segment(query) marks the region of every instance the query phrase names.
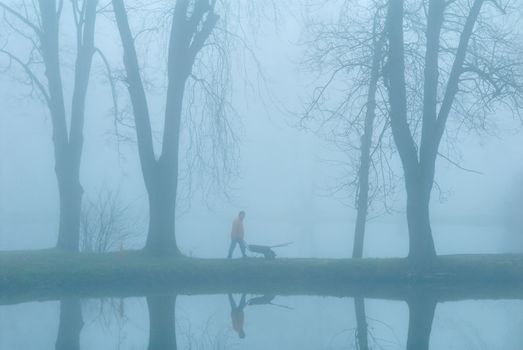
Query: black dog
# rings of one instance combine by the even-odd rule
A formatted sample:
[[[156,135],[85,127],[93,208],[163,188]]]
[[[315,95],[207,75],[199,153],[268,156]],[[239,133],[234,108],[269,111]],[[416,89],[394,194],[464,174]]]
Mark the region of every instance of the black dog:
[[[275,259],[276,255],[276,254],[272,248],[281,247],[286,246],[291,244],[293,242],[290,242],[286,243],[272,246],[254,245],[248,245],[248,249],[252,252],[262,254],[264,255],[265,259],[270,260],[271,260]]]
[[[269,246],[255,245],[248,245],[249,250],[252,252],[262,254],[264,255],[265,259],[270,260],[271,260],[275,259],[276,255],[276,253],[271,249],[273,248]]]

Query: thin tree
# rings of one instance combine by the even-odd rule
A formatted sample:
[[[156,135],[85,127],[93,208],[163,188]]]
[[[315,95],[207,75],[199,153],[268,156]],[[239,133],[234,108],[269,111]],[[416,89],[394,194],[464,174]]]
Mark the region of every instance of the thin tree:
[[[390,152],[387,141],[388,127],[388,110],[385,87],[381,81],[386,37],[384,30],[385,6],[376,1],[370,6],[365,6],[360,10],[355,10],[353,4],[344,4],[338,22],[333,24],[323,23],[308,26],[314,38],[308,43],[312,48],[306,63],[320,73],[320,79],[327,81],[316,88],[312,100],[307,107],[302,121],[306,122],[310,119],[320,125],[316,131],[342,149],[344,156],[352,159],[348,167],[355,172],[343,176],[340,187],[335,191],[349,189],[354,191],[357,215],[355,225],[352,258],[361,258],[363,254],[365,230],[371,204],[380,196],[382,206],[388,211],[388,197],[393,193],[394,177],[388,159]],[[323,129],[328,129],[325,136]]]
[[[80,168],[82,155],[86,97],[89,81],[93,56],[95,51],[94,40],[97,0],[72,1],[72,14],[74,18],[77,50],[74,71],[74,81],[71,103],[66,102],[62,75],[60,35],[60,21],[62,14],[63,1],[47,0],[40,0],[27,5],[22,2],[21,6],[24,12],[20,12],[1,1],[0,6],[4,11],[4,24],[14,33],[29,43],[30,51],[25,59],[6,44],[0,52],[8,57],[9,65],[19,65],[27,76],[33,89],[37,90],[46,102],[51,116],[56,178],[58,183],[60,216],[59,222],[57,248],[73,251],[79,251],[79,233],[81,206],[83,190],[80,181]],[[67,125],[68,115],[66,110],[70,104],[70,126]],[[27,14],[31,6],[34,11],[33,19]],[[42,65],[45,72],[45,79],[40,69]]]
[[[420,267],[426,266],[436,255],[429,214],[430,199],[435,177],[436,161],[438,157],[440,144],[448,123],[451,112],[470,121],[483,117],[500,105],[519,108],[522,88],[521,79],[521,61],[513,58],[518,44],[507,40],[507,36],[499,36],[500,32],[488,15],[476,27],[486,0],[474,0],[471,5],[460,1],[429,0],[426,15],[423,68],[422,81],[414,81],[418,86],[423,84],[423,94],[420,110],[416,110],[417,105],[408,103],[405,63],[406,59],[404,28],[404,0],[390,0],[388,11],[388,27],[389,47],[387,72],[388,76],[391,127],[393,136],[403,167],[407,198],[407,215],[410,247],[408,256]],[[419,114],[421,118],[421,132],[417,132],[411,116]],[[500,45],[500,49],[484,52],[485,47]],[[505,8],[501,4],[491,1],[496,9]],[[419,21],[424,15],[418,15],[415,20]],[[424,12],[426,8],[422,7],[418,11]],[[419,133],[419,144],[415,141]]]
[[[215,1],[197,0],[193,3],[188,0],[178,0],[174,6],[168,48],[167,71],[168,80],[161,151],[158,159],[155,155],[149,109],[136,50],[135,41],[129,23],[127,11],[123,0],[113,0],[112,3],[124,52],[124,63],[126,74],[126,80],[133,110],[140,163],[149,201],[149,227],[145,249],[155,253],[169,253],[175,255],[180,255],[175,236],[175,212],[178,189],[179,166],[180,132],[186,83],[191,74],[196,59],[213,30],[219,17],[215,12]]]
[[[365,229],[367,220],[369,203],[369,176],[372,160],[372,145],[374,129],[374,121],[376,117],[376,96],[378,88],[378,82],[381,76],[382,51],[384,45],[385,37],[381,32],[379,34],[376,22],[373,27],[373,37],[372,60],[368,86],[367,99],[365,107],[366,111],[364,121],[364,125],[363,134],[361,138],[361,148],[360,161],[358,173],[358,193],[356,206],[357,210],[357,214],[355,226],[353,251],[352,258],[363,258],[363,253]]]

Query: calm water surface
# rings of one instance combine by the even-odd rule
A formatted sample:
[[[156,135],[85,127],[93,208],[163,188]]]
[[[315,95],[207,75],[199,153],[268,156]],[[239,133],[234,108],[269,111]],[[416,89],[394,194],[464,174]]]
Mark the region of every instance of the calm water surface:
[[[523,350],[523,300],[474,300],[438,303],[431,323],[431,302],[420,301],[412,304],[410,310],[406,302],[368,299],[360,300],[356,309],[354,298],[295,296],[264,296],[247,294],[243,304],[241,294],[228,295],[184,296],[154,296],[146,298],[70,300],[47,302],[33,302],[14,305],[0,306],[0,350],[36,349],[79,349],[83,350],[108,349],[266,349],[406,349],[408,345],[417,342],[416,349],[484,349]]]

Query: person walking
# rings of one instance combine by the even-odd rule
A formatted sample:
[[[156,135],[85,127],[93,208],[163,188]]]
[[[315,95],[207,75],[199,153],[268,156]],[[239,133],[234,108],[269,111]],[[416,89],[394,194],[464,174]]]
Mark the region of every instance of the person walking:
[[[240,211],[238,215],[234,220],[232,225],[231,234],[231,240],[228,254],[227,258],[231,259],[237,244],[238,246],[239,244],[243,259],[247,257],[246,252],[246,245],[244,239],[244,227],[243,223],[245,216],[245,211]]]

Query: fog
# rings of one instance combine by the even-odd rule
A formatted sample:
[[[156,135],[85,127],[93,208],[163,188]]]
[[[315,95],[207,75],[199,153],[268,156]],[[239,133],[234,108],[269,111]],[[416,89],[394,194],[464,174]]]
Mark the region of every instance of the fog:
[[[183,0],[170,1],[112,0],[34,1],[0,1],[0,350],[33,349],[326,349],[402,349],[413,350],[478,348],[517,349],[522,348],[523,194],[523,16],[521,0],[422,0],[311,0],[269,1]]]
[[[299,128],[299,115],[316,84],[315,73],[307,72],[300,63],[307,49],[305,40],[308,6],[294,3],[295,10],[283,9],[277,19],[269,16],[258,19],[258,29],[248,33],[249,46],[259,63],[259,68],[238,49],[232,53],[232,102],[237,112],[240,159],[236,167],[237,173],[228,189],[202,194],[196,186],[192,193],[178,203],[177,226],[179,245],[185,254],[206,257],[220,257],[225,253],[230,222],[238,210],[246,210],[247,242],[275,244],[290,241],[295,243],[281,252],[286,256],[345,257],[352,247],[352,228],[355,215],[354,200],[348,189],[331,196],[331,190],[347,172],[346,166],[340,165],[348,156],[312,131]],[[519,229],[507,230],[507,207],[514,205],[514,192],[519,188],[523,171],[523,155],[519,122],[495,113],[492,118],[496,128],[492,133],[463,133],[454,159],[468,169],[474,169],[482,174],[464,171],[440,158],[437,165],[437,180],[441,193],[435,193],[431,202],[433,229],[438,253],[480,252],[499,252],[518,251],[523,247]],[[5,250],[50,248],[55,244],[58,221],[58,194],[54,172],[50,116],[41,98],[17,81],[26,79],[4,71],[0,84],[2,98],[0,178],[0,248]],[[87,97],[84,151],[81,168],[81,182],[87,197],[96,197],[99,191],[118,191],[122,201],[129,204],[141,223],[135,229],[139,235],[133,244],[139,248],[145,238],[147,210],[146,194],[140,172],[135,141],[119,143],[115,136],[110,91],[101,63],[96,58]],[[393,200],[393,213],[382,213],[370,220],[365,252],[368,256],[406,256],[407,244],[403,186],[398,182],[398,193]],[[109,60],[116,66],[121,64],[121,55],[112,19],[101,18],[96,31],[97,45],[105,50]],[[165,63],[152,62],[149,70],[165,71]],[[120,87],[119,96],[122,104],[129,105],[125,90]],[[71,77],[70,67],[64,67],[64,81]],[[158,43],[159,48],[165,50],[165,43]],[[193,177],[211,177],[210,173]]]

